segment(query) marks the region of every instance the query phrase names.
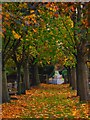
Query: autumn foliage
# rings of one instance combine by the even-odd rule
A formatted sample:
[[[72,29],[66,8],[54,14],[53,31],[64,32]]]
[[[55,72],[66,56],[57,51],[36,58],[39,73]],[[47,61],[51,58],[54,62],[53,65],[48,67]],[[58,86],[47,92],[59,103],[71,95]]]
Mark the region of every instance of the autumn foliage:
[[[5,118],[53,118],[69,118],[67,119],[73,118],[71,119],[78,118],[76,119],[84,118],[88,119],[89,113],[88,103],[80,103],[79,101],[79,97],[76,96],[76,91],[72,91],[69,86],[69,84],[65,85],[66,84],[58,85],[44,84],[40,84],[40,86],[38,87],[33,87],[29,90],[26,91],[26,95],[15,96],[11,96],[11,98],[13,98],[10,103],[6,103],[2,105],[3,110],[2,113],[3,114],[2,117]],[[13,100],[14,99],[16,100]]]
[[[2,51],[3,75],[3,94],[8,96],[7,83],[5,70],[8,66],[9,68],[13,66],[12,62],[10,60],[14,62],[14,67],[17,67],[18,81],[17,79],[18,85],[19,96],[11,96],[10,95],[11,99],[10,103],[6,103],[2,104],[2,117],[5,118],[63,118],[78,118],[76,119],[82,118],[86,118],[86,119],[90,118],[89,111],[89,106],[87,102],[85,103],[79,102],[79,97],[81,101],[87,100],[87,93],[83,89],[87,90],[87,85],[86,80],[88,76],[85,77],[86,70],[84,71],[86,67],[86,62],[82,63],[86,59],[84,55],[88,54],[87,53],[86,48],[84,48],[87,41],[88,22],[87,19],[87,3],[81,10],[81,5],[78,3],[56,3],[52,2],[44,3],[29,3],[26,2],[22,3],[7,3],[3,4],[2,16],[1,14],[0,19],[3,17],[2,31],[3,31],[2,39],[3,47]],[[25,81],[23,83],[25,86],[26,80],[29,81],[29,77],[27,78],[31,64],[35,68],[33,73],[37,73],[35,77],[31,80],[34,81],[35,78],[37,78],[38,72],[38,66],[40,65],[45,66],[43,65],[54,64],[59,63],[61,66],[65,66],[68,70],[70,67],[71,71],[76,66],[77,85],[79,86],[76,91],[72,91],[68,84],[58,85],[41,84],[37,87],[32,87],[28,85],[31,89],[30,90],[24,89],[27,94],[20,95],[22,91],[23,87],[21,85],[21,69],[25,73],[25,70],[28,70],[27,72],[28,74],[25,74],[23,74]],[[80,91],[79,95],[80,97],[77,96],[78,91]],[[75,12],[76,8],[77,8],[78,13]],[[8,102],[7,98],[6,100],[2,102]],[[72,78],[73,82],[75,80]],[[7,63],[10,62],[10,65]],[[83,76],[84,73],[84,78]],[[37,84],[37,79],[36,81]],[[5,90],[6,87],[6,92]],[[37,71],[36,70],[37,67]]]

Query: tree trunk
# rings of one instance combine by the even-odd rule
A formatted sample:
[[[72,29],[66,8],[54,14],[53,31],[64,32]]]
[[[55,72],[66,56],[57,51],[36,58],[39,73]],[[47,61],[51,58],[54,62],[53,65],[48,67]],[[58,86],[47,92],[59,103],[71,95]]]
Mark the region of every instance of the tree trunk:
[[[22,90],[21,86],[22,87],[21,74],[21,66],[19,65],[17,65],[17,89],[18,93],[16,94],[20,95],[21,93],[21,88]]]
[[[89,112],[90,110],[90,66],[88,66],[88,100],[89,104],[88,102],[89,106]],[[90,2],[88,2],[88,15],[87,13],[88,21],[88,29],[89,27],[90,29]],[[88,30],[88,32],[87,39],[89,47],[90,47],[90,34],[89,29]],[[90,48],[89,49],[88,53],[89,65],[90,63]]]
[[[71,68],[69,67],[67,68],[68,76],[68,82],[70,85],[70,87],[72,83],[71,82]]]
[[[79,64],[78,59],[77,57],[76,71],[76,78],[77,90],[77,96],[80,96],[80,83],[79,78],[80,80],[79,76],[79,71],[80,73],[79,68],[78,62]]]
[[[80,66],[78,64],[79,62],[78,62],[78,57],[80,56],[78,54],[79,53],[77,48],[77,55],[75,55],[77,61],[77,64],[76,64],[76,83],[77,83],[77,96],[79,96],[80,94],[79,68],[78,67]],[[81,5],[80,5],[81,3],[78,4],[78,6],[77,6],[77,14],[76,14],[76,19],[74,20],[74,28],[76,25],[77,22],[80,22],[81,19]],[[74,31],[74,39],[75,39],[75,41],[77,41],[76,37],[77,35],[76,35],[76,31]],[[76,42],[77,45],[78,47],[78,43]],[[78,56],[78,57],[77,56]]]
[[[2,102],[5,103],[10,101],[10,98],[7,85],[7,79],[5,69],[3,67],[2,74]]]
[[[2,55],[0,51],[0,104],[2,104]],[[1,43],[1,45],[2,45],[2,44]]]
[[[26,94],[26,82],[24,78],[24,74],[22,78],[22,79],[21,92],[22,94]]]
[[[34,85],[35,86],[40,84],[39,74],[38,69],[38,65],[36,64],[34,65],[33,66],[33,76],[32,85]]]
[[[75,90],[77,89],[76,84],[76,68],[73,67],[72,70],[71,74],[72,82],[72,89]]]
[[[86,101],[87,99],[87,85],[88,77],[87,66],[85,60],[85,56],[83,56],[82,52],[82,48],[81,50],[79,49],[77,49],[77,95],[81,96],[80,97],[80,101]]]
[[[67,84],[67,76],[65,74],[64,79],[64,83]]]
[[[29,90],[30,89],[30,85],[29,74],[29,68],[28,61],[26,61],[24,67],[24,82],[26,90]]]

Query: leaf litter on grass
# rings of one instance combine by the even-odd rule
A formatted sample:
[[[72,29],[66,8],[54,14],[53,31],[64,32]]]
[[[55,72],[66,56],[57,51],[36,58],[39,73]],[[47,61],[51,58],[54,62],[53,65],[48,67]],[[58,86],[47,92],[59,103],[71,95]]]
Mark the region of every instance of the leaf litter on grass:
[[[88,108],[88,104],[86,103],[80,103],[79,101],[79,97],[76,96],[76,91],[70,89],[69,84],[56,85],[50,84],[40,84],[40,86],[38,87],[33,87],[29,90],[26,91],[26,95],[22,95],[16,96],[17,98],[17,100],[11,100],[11,102],[10,103],[6,103],[2,104],[2,118],[54,118],[64,118],[64,117],[69,119],[72,118],[82,118],[89,119],[88,114],[89,116]]]

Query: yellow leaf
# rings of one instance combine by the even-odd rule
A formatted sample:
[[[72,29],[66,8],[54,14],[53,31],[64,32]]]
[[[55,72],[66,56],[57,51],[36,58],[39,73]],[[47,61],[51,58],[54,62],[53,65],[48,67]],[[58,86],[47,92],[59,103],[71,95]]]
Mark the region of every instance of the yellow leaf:
[[[34,10],[31,10],[30,13],[34,13]]]
[[[18,39],[22,37],[13,30],[12,32],[14,37],[14,38]]]
[[[50,8],[50,10],[53,10],[53,8]]]
[[[73,115],[76,115],[77,112],[75,111],[74,110]]]

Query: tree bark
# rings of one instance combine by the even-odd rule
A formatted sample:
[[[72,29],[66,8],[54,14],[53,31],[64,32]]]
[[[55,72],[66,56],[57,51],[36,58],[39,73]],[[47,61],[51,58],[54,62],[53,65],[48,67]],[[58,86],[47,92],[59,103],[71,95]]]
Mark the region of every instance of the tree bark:
[[[40,83],[39,74],[38,69],[38,65],[37,64],[33,65],[33,69],[32,67],[33,71],[33,76],[32,85],[35,86],[39,85]]]
[[[78,60],[79,58],[77,56],[80,56],[78,55],[76,56],[77,64],[76,64],[76,84],[77,84],[77,96],[80,96],[80,81],[79,80],[80,78],[79,78],[79,72],[81,71],[79,70],[79,61]],[[77,53],[78,54],[78,53]]]
[[[24,74],[23,74],[21,87],[21,94],[26,94],[26,82],[24,78]]]
[[[85,59],[85,56],[83,56],[82,51],[83,50],[78,48],[77,51],[77,95],[81,96],[80,97],[80,101],[86,101],[87,99],[87,93],[88,95],[87,90],[87,86],[88,76],[87,67]]]
[[[7,79],[5,69],[3,67],[2,74],[2,103],[10,102],[10,98],[7,85]]]
[[[72,89],[75,90],[77,89],[76,82],[76,68],[74,67],[73,66],[71,74],[72,82]]]
[[[76,71],[77,85],[77,95],[80,96],[80,101],[86,101],[87,99],[87,82],[88,78],[87,71],[86,61],[85,50],[86,52],[85,48],[86,50],[85,46],[86,42],[86,38],[84,38],[82,37],[83,33],[83,29],[85,32],[85,28],[81,27],[81,24],[79,24],[78,27],[80,28],[80,32],[77,34],[81,34],[80,38],[79,36],[79,42],[78,40],[77,42],[75,38],[76,43],[77,53],[77,55],[75,55],[77,62],[76,67]],[[82,10],[81,3],[79,3],[77,7],[77,11],[76,18],[77,18],[75,22],[74,20],[74,27],[76,23],[76,21],[79,23],[81,23],[81,19],[84,15],[84,13],[82,17]],[[75,32],[74,35],[75,36],[76,36]]]
[[[88,66],[88,99],[90,105],[90,66]],[[90,28],[90,1],[88,4],[88,17],[87,15],[88,19],[88,28]],[[88,32],[87,39],[89,46],[90,48],[90,33],[88,29]],[[89,47],[88,58],[90,60],[90,49]],[[89,106],[89,108],[90,108],[90,107]],[[90,61],[89,61],[89,62],[90,62]]]
[[[24,71],[24,82],[23,80],[26,90],[29,90],[30,89],[30,85],[29,72],[29,65],[27,60],[24,65],[24,69],[23,67]]]
[[[72,86],[71,79],[71,68],[69,67],[67,68],[68,76],[68,82],[70,85],[71,86]]]
[[[21,66],[19,65],[17,65],[17,92],[18,90],[17,94],[20,95],[21,93],[21,91],[22,87],[21,89],[22,84],[21,86],[22,83],[21,78]]]

